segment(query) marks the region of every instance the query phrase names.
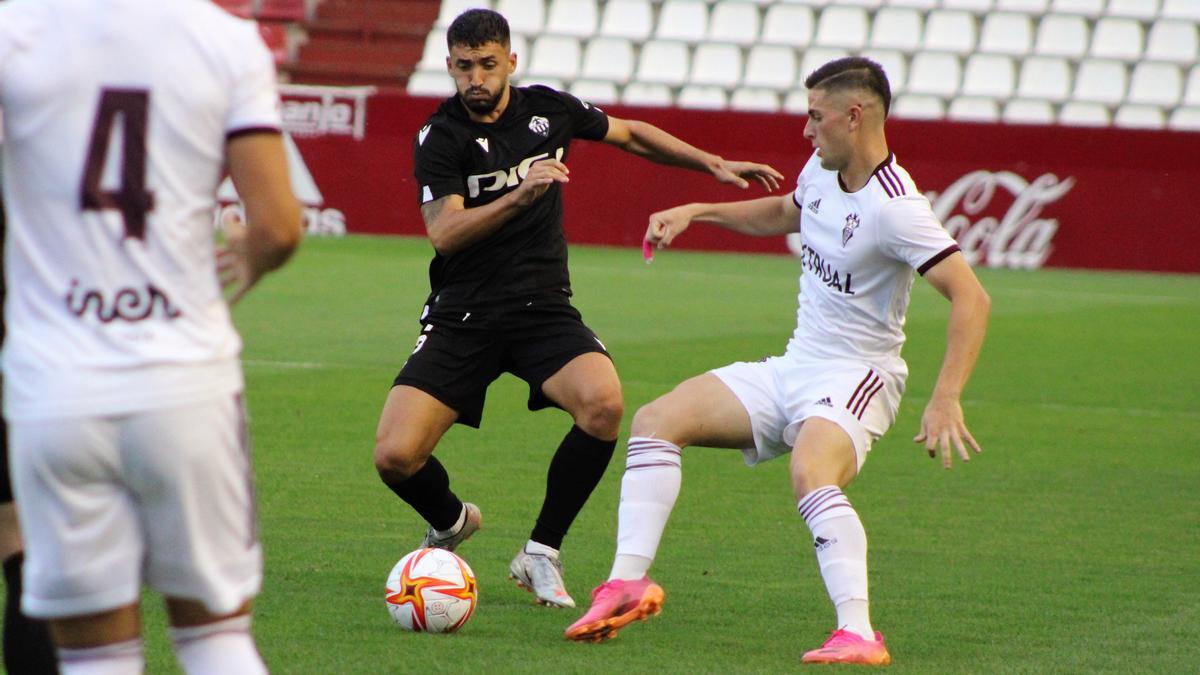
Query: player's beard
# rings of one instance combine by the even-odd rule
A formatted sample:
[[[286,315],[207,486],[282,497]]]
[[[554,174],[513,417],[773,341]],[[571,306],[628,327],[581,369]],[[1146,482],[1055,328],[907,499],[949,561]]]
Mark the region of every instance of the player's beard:
[[[460,99],[464,105],[472,112],[476,114],[483,115],[489,114],[495,110],[499,103],[505,90],[508,85],[506,83],[501,86],[496,94],[490,97],[468,97],[468,93],[478,92],[486,94],[486,89],[479,88],[475,89],[468,89],[466,93],[460,94]]]

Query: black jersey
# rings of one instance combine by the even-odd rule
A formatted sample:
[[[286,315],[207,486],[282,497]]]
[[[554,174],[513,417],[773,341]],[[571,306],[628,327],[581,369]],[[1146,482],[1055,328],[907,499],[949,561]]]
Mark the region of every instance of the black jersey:
[[[467,209],[485,205],[516,188],[535,160],[554,157],[565,162],[571,139],[602,140],[609,130],[606,113],[570,95],[542,86],[510,87],[510,101],[501,116],[492,124],[473,121],[456,95],[446,100],[428,120],[414,141],[414,171],[421,205],[449,195],[462,195]],[[436,255],[429,266],[432,309],[447,311],[494,305],[547,294],[570,295],[566,242],[562,227],[562,186],[556,182],[532,205],[486,237],[451,255]]]

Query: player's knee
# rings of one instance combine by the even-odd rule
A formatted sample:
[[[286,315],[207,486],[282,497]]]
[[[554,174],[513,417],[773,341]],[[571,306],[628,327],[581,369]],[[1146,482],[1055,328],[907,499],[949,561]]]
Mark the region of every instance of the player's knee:
[[[658,438],[663,438],[664,426],[670,418],[666,413],[665,407],[661,398],[640,407],[635,413],[631,425],[631,436],[654,436]]]
[[[598,393],[585,400],[581,413],[576,419],[577,426],[590,435],[599,438],[611,438],[617,436],[624,411],[623,400],[619,390]]]
[[[393,436],[385,437],[377,437],[373,455],[374,464],[378,473],[386,479],[403,479],[412,476],[424,463],[429,453],[421,451],[420,446],[411,438]]]

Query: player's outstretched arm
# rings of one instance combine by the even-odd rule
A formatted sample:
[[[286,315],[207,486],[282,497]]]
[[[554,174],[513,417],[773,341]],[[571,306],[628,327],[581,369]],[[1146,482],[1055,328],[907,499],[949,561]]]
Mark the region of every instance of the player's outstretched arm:
[[[754,180],[770,192],[778,188],[784,176],[769,165],[743,161],[731,161],[701,150],[650,124],[635,120],[625,120],[609,116],[609,128],[604,141],[631,153],[658,163],[686,168],[711,174],[720,182],[747,188],[750,180]]]
[[[755,236],[767,236],[787,234],[798,230],[800,213],[789,195],[734,202],[712,204],[692,203],[651,214],[644,241],[658,248],[666,248],[694,221],[702,221],[740,233]]]
[[[560,160],[546,159],[532,164],[519,186],[514,190],[483,206],[466,208],[462,195],[449,195],[422,205],[421,210],[428,236],[437,253],[444,256],[453,254],[491,234],[517,214],[526,209],[542,197],[552,184],[569,182],[569,169]]]
[[[291,189],[284,146],[280,134],[264,132],[237,136],[226,143],[226,155],[231,178],[245,206],[247,225],[235,218],[226,222],[225,243],[218,251],[217,258],[219,276],[223,286],[230,291],[230,304],[234,304],[251,289],[264,274],[283,265],[298,246],[302,236],[301,208]]]
[[[947,346],[942,366],[930,400],[922,416],[920,432],[913,438],[914,442],[924,444],[931,458],[937,457],[939,448],[943,466],[949,470],[952,463],[952,446],[963,461],[969,461],[968,445],[976,454],[983,450],[966,427],[960,400],[962,392],[970,376],[983,343],[990,310],[990,299],[961,253],[953,253],[926,272],[924,278],[951,302],[951,308],[947,331]]]

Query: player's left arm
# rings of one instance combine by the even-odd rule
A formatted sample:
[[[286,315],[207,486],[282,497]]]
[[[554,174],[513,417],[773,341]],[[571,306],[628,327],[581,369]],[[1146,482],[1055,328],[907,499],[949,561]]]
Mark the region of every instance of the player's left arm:
[[[924,443],[930,457],[936,457],[939,449],[943,465],[948,470],[952,465],[952,446],[963,461],[969,461],[968,445],[976,454],[983,450],[966,426],[960,400],[962,392],[972,372],[983,343],[990,310],[990,298],[961,253],[956,251],[925,271],[924,278],[951,303],[947,332],[947,344],[942,366],[931,397],[922,416],[920,432],[912,439],[917,443]]]
[[[608,131],[602,139],[607,143],[639,156],[661,164],[676,166],[710,174],[720,182],[747,188],[750,180],[756,181],[770,192],[776,189],[784,178],[782,174],[769,165],[743,161],[726,160],[719,156],[699,149],[651,124],[636,120],[626,120],[608,116]]]

